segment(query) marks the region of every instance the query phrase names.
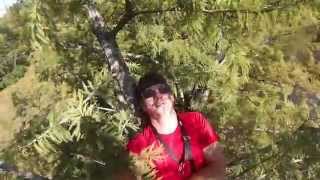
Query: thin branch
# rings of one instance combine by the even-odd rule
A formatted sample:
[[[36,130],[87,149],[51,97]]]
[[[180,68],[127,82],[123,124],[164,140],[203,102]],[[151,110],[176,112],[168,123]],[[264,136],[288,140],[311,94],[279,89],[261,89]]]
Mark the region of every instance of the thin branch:
[[[72,153],[69,155],[71,155],[84,162],[93,163],[94,163],[98,164],[102,166],[106,166],[106,162],[105,162],[101,160],[94,159],[88,156],[82,154],[76,153]]]
[[[244,9],[221,9],[213,10],[203,9],[202,11],[203,13],[212,14],[229,13],[244,13],[253,14],[266,13],[271,12],[276,10],[280,10],[295,6],[297,6],[299,4],[304,2],[304,0],[302,0],[294,3],[281,6],[276,6],[270,5],[265,7],[261,9],[256,10]]]
[[[244,175],[245,174],[250,171],[253,170],[258,167],[262,164],[277,157],[279,157],[281,159],[284,155],[284,153],[277,153],[279,154],[274,154],[270,156],[265,158],[257,163],[251,166],[244,170],[239,174],[232,178],[237,178]],[[307,122],[307,121],[311,119],[308,118],[302,122],[291,134],[290,136],[292,137],[298,133],[301,129]],[[234,164],[238,161],[244,160],[246,158],[241,157],[237,159],[230,162],[229,162],[227,166],[230,166]],[[282,139],[276,142],[275,143],[275,144],[279,144],[284,140]],[[265,148],[258,150],[260,151],[262,151],[272,145],[268,145],[270,146],[264,147]]]
[[[262,164],[273,159],[277,157],[281,157],[283,155],[281,154],[274,154],[270,156],[263,159],[257,163],[246,169],[236,176],[233,177],[234,179],[242,176],[248,172],[256,168]]]
[[[270,12],[276,10],[282,9],[285,7],[280,8],[279,7],[275,8],[265,8],[261,10],[257,10],[241,9],[223,9],[211,10],[203,9],[202,12],[208,14],[219,14],[223,13],[221,14],[228,13],[242,13],[257,14],[261,13]]]
[[[303,2],[303,0],[301,1],[299,1],[293,4],[275,7],[276,6],[268,6],[259,10],[241,9],[216,9],[214,10],[204,9],[200,11],[207,14],[220,14],[229,13],[246,13],[255,14],[271,12],[277,10],[279,10],[284,9],[289,7],[298,5],[298,4]],[[177,7],[174,7],[165,9],[145,10],[136,12],[133,13],[134,16],[138,15],[149,14],[154,14],[168,12],[183,11]]]
[[[151,10],[140,11],[134,12],[133,10],[133,6],[131,2],[132,1],[126,0],[126,6],[124,15],[123,15],[118,23],[114,29],[113,27],[112,33],[115,35],[127,24],[136,16],[146,14],[163,13],[165,12],[176,11],[176,8],[163,9]]]
[[[112,32],[113,34],[117,34],[126,24],[128,24],[129,21],[135,17],[135,15],[133,11],[133,5],[131,1],[129,0],[125,0],[125,11],[124,15],[120,18],[120,20],[116,26],[116,27],[113,28]]]
[[[173,8],[163,9],[147,10],[139,11],[134,13],[134,16],[138,15],[149,14],[155,14],[160,13],[171,12],[178,11],[178,8],[174,7]]]
[[[112,31],[115,36],[126,24],[127,24],[136,16],[141,15],[162,13],[169,12],[183,11],[177,7],[173,7],[165,9],[144,10],[135,12],[133,10],[134,8],[132,3],[130,0],[126,0],[125,3],[125,12],[116,26]],[[293,6],[295,6],[304,1],[302,0],[290,5],[276,6],[270,5],[259,10],[241,9],[220,9],[212,10],[204,9],[200,11],[206,14],[214,14],[235,13],[245,13],[254,14],[265,13],[283,9]]]
[[[101,107],[98,107],[97,109],[106,111],[107,112],[116,112],[116,110],[114,109]]]
[[[141,59],[146,58],[144,55],[131,53],[123,53],[124,58],[127,59]]]

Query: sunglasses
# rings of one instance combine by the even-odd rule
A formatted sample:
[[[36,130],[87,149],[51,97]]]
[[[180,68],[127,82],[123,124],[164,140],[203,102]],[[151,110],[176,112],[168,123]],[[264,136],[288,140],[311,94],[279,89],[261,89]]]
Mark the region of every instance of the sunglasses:
[[[160,84],[149,88],[147,88],[141,93],[142,97],[146,99],[147,98],[153,97],[156,96],[156,90],[158,90],[158,92],[162,94],[171,93],[171,91],[170,87],[166,84]]]

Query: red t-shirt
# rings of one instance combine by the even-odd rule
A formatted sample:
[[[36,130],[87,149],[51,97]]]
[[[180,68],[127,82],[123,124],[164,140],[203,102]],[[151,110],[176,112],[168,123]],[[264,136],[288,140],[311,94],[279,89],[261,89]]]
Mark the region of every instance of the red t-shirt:
[[[219,140],[219,136],[218,135],[211,126],[208,121],[201,113],[197,112],[182,112],[178,113],[178,117],[181,121],[186,131],[188,136],[190,136],[191,140],[190,139],[192,155],[196,171],[200,169],[206,165],[206,162],[204,158],[203,149],[209,145]],[[188,162],[184,169],[184,176],[178,172],[178,163],[171,158],[165,151],[165,156],[162,160],[158,160],[154,161],[156,167],[157,173],[157,177],[162,177],[162,180],[181,180],[186,179],[191,176],[191,166]],[[131,153],[139,154],[147,147],[155,143],[156,146],[159,146],[160,144],[152,130],[151,125],[147,125],[144,129],[133,138],[128,141],[127,148]],[[161,139],[170,147],[176,156],[180,159],[183,154],[183,143],[181,130],[178,125],[176,129],[173,133],[165,135],[160,135]]]

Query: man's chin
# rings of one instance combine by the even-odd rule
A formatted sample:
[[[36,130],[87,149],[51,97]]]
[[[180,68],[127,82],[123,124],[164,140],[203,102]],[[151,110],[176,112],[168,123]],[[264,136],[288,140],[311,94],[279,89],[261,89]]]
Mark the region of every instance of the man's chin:
[[[157,108],[156,111],[157,113],[161,114],[165,114],[170,112],[170,108],[169,108],[165,106],[161,106]]]

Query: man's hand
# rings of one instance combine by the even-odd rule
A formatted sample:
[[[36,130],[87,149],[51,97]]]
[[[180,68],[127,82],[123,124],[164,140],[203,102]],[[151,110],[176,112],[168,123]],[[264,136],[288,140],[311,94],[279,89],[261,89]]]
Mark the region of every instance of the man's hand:
[[[225,179],[225,167],[226,167],[225,163],[225,159],[223,153],[223,147],[217,142],[215,142],[204,148],[204,154],[205,158],[208,163],[208,165],[202,169],[200,170],[191,177],[190,180],[221,180]]]
[[[223,161],[224,161],[223,150],[223,149],[222,145],[218,142],[215,142],[211,144],[204,148],[204,152],[205,158],[208,162]]]

